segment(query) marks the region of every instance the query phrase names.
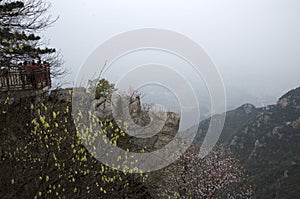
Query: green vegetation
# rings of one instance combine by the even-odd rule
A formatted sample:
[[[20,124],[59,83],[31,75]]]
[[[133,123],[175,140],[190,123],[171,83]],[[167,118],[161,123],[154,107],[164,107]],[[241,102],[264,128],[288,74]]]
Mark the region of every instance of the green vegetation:
[[[106,98],[107,96],[115,91],[116,91],[115,86],[114,84],[109,83],[109,81],[103,78],[102,79],[90,80],[89,83],[89,92],[95,95],[95,99]]]
[[[147,177],[147,174],[133,174],[129,171],[119,171],[113,168],[107,167],[91,156],[79,138],[73,122],[71,102],[67,100],[57,102],[54,96],[47,97],[43,99],[43,95],[39,95],[31,98],[23,98],[20,103],[9,105],[9,95],[1,104],[0,123],[0,139],[3,141],[0,147],[1,154],[0,167],[1,176],[0,193],[0,198],[60,198],[64,197],[69,198],[73,197],[78,198],[115,198],[119,197],[124,198],[145,198],[149,197],[148,189],[143,184]],[[108,129],[122,133],[122,131],[112,126],[111,122],[103,121],[103,130]],[[86,125],[85,129],[89,132],[90,128]],[[69,90],[67,94],[71,95],[71,90]],[[91,136],[96,134],[90,133]]]

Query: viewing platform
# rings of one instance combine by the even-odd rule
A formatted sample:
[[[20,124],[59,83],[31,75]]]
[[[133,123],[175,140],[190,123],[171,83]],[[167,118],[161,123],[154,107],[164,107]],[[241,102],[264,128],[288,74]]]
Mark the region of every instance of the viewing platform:
[[[49,66],[45,67],[32,66],[22,70],[17,68],[15,69],[5,69],[5,68],[0,70],[0,92],[8,91],[29,90],[39,90],[49,86],[50,89],[51,85],[50,68]]]

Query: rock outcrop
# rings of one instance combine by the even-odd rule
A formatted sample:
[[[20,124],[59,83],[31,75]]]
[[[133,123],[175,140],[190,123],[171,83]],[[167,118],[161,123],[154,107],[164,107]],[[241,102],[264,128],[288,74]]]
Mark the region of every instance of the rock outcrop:
[[[134,152],[138,152],[144,150],[149,152],[154,151],[163,147],[171,141],[175,137],[177,133],[179,128],[180,118],[178,114],[170,112],[164,112],[147,110],[142,110],[141,106],[141,102],[139,97],[133,99],[128,96],[116,96],[112,97],[111,95],[106,98],[102,98],[94,101],[93,106],[95,111],[94,114],[101,120],[105,119],[111,121],[118,126],[122,125],[117,121],[130,121],[133,123],[128,125],[131,122],[127,122],[128,129],[124,129],[127,134],[126,138],[121,138],[120,141],[122,147]],[[129,131],[136,131],[141,134],[147,132],[151,135],[141,138],[132,135],[133,133]],[[126,115],[126,110],[128,112]],[[135,126],[134,128],[131,126]]]

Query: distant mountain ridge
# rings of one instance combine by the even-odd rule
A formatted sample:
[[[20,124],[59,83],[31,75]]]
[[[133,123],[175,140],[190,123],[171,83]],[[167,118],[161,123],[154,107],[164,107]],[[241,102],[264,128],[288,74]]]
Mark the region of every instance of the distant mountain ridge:
[[[250,104],[245,104],[234,110],[226,112],[225,124],[219,142],[226,143],[245,166],[249,173],[248,183],[256,185],[256,198],[297,198],[300,193],[300,87],[290,91],[279,98],[277,104],[264,107],[258,108]],[[196,141],[200,143],[204,136],[208,126],[210,119],[206,119],[200,123],[197,136]]]

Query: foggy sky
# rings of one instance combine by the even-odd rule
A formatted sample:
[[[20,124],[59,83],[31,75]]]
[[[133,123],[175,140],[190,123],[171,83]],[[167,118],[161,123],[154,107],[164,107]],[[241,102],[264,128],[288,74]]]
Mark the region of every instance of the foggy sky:
[[[100,0],[77,0],[71,1],[51,0],[52,7],[49,12],[54,16],[59,15],[59,20],[44,33],[46,38],[50,39],[51,46],[61,50],[65,60],[65,65],[73,72],[63,80],[71,85],[81,65],[92,51],[104,41],[119,33],[135,29],[147,27],[169,29],[185,35],[197,42],[204,48],[219,70],[223,78],[229,99],[236,98],[242,98],[237,103],[251,101],[248,96],[253,96],[262,100],[262,106],[265,98],[274,100],[290,89],[300,85],[300,0],[249,0],[245,1],[235,0],[228,0],[224,1],[212,0],[203,1],[199,0]],[[257,101],[251,102],[260,105]]]

